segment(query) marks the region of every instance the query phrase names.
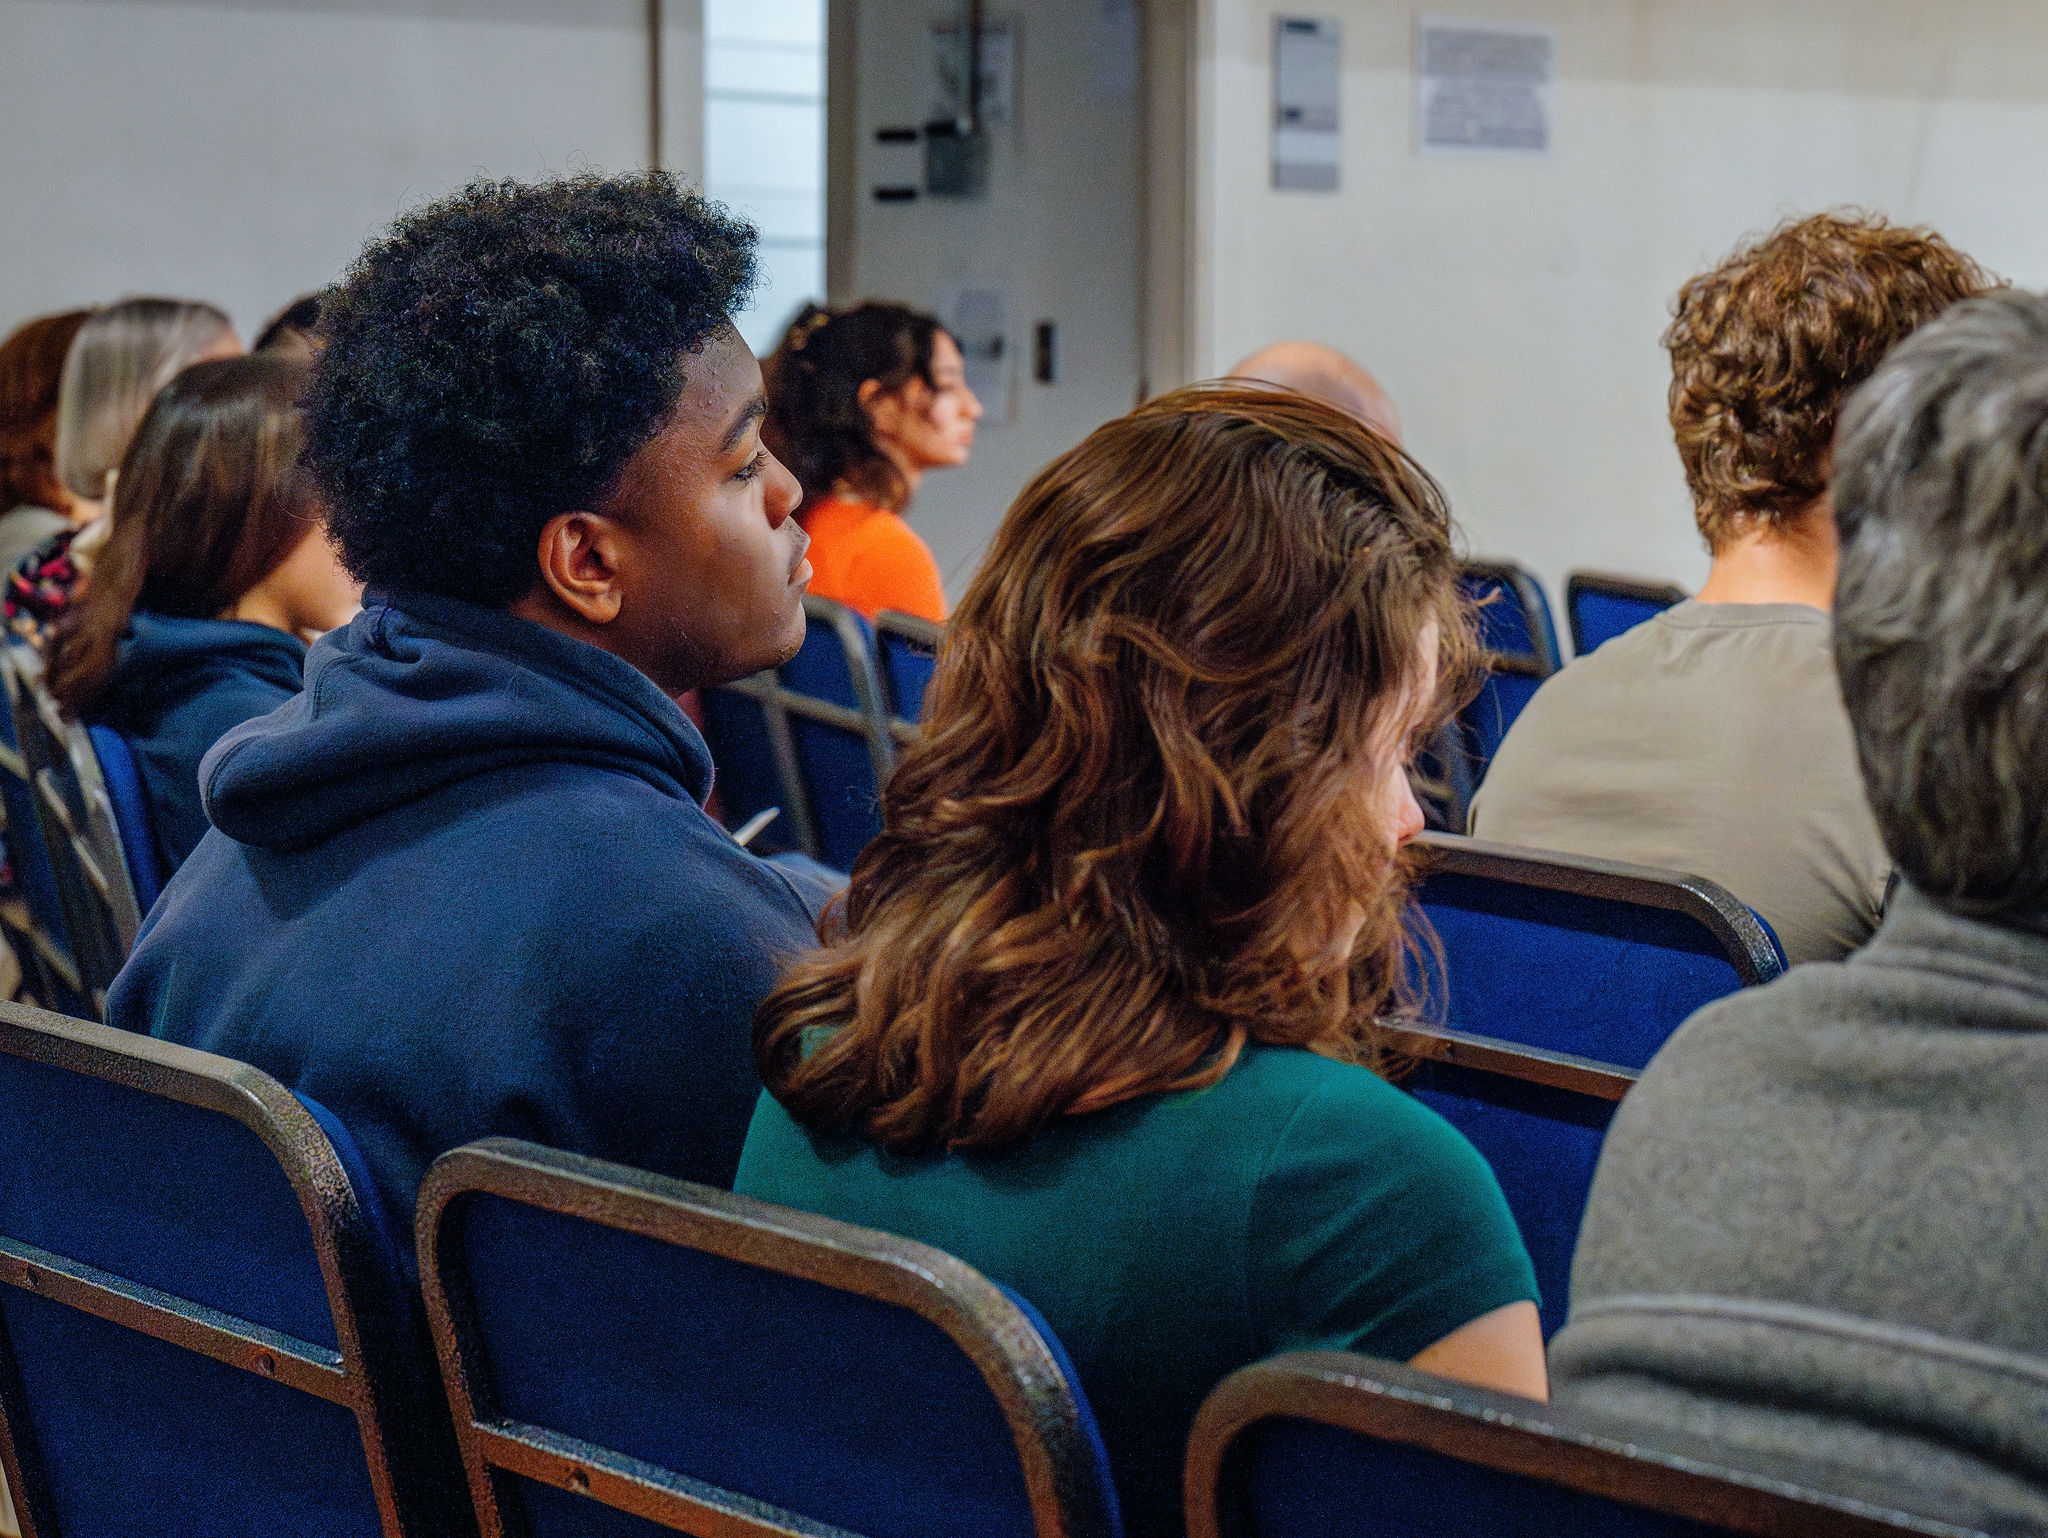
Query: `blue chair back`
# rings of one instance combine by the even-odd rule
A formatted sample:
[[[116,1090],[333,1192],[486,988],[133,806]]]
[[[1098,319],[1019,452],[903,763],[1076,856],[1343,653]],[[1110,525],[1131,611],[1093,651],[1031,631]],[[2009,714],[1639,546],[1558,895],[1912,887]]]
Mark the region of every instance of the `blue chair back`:
[[[421,1188],[417,1224],[423,1286],[484,1538],[557,1538],[681,1531],[744,1534],[833,1531],[882,1538],[1113,1536],[1120,1527],[1102,1445],[1075,1378],[1038,1320],[975,1271],[926,1246],[710,1189],[511,1140],[491,1139],[442,1156]]]
[[[1903,1533],[1959,1535],[1964,1530],[1816,1489],[1797,1471],[1745,1453],[1740,1464],[1711,1444],[1674,1434],[1647,1434],[1573,1416],[1567,1409],[1442,1379],[1399,1365],[1348,1354],[1301,1352],[1239,1369],[1211,1393],[1194,1422],[1185,1481],[1188,1538],[1700,1538],[1727,1533],[1799,1535],[1803,1538],[1894,1538]]]
[[[1400,1085],[1445,1118],[1468,1138],[1492,1167],[1521,1232],[1541,1290],[1540,1315],[1545,1339],[1562,1327],[1568,1310],[1571,1261],[1604,1136],[1618,1104],[1636,1076],[1613,1065],[1460,1033],[1400,1023],[1384,1027],[1395,1046],[1417,1064]]]
[[[353,1142],[330,1116],[251,1067],[142,1036],[0,1003],[0,1445],[25,1532],[153,1538],[441,1534],[466,1517],[448,1434],[393,1230],[382,1218]]]
[[[1489,651],[1533,658],[1545,676],[1562,665],[1551,610],[1542,587],[1532,573],[1515,563],[1473,560],[1463,563],[1461,582],[1466,593],[1478,607],[1481,644]]]
[[[1511,563],[1473,561],[1464,564],[1461,582],[1467,596],[1478,606],[1479,637],[1486,651],[1487,672],[1478,695],[1459,716],[1459,726],[1468,758],[1467,777],[1476,790],[1508,730],[1540,686],[1561,664],[1548,600],[1531,572]]]
[[[86,729],[113,814],[139,910],[146,915],[162,891],[163,874],[140,775],[127,741],[113,728],[92,725]]]
[[[9,920],[9,933],[23,943],[17,949],[39,1000],[68,1013],[90,1013],[94,1007],[85,993],[69,938],[63,901],[36,816],[33,782],[14,722],[22,685],[13,665],[18,643],[0,641],[0,683],[6,694],[0,702],[0,813],[5,813],[0,835],[23,907]]]
[[[1685,591],[1675,585],[1601,572],[1575,571],[1567,575],[1567,615],[1575,656],[1586,655],[1617,635],[1627,631],[1687,598]]]
[[[1425,978],[1429,991],[1444,998],[1444,1023],[1455,1030],[1640,1070],[1671,1033],[1697,1009],[1744,986],[1769,981],[1784,971],[1784,959],[1759,919],[1721,886],[1691,875],[1502,845],[1447,834],[1425,833],[1412,846],[1421,872],[1415,898],[1442,946],[1442,975]]]
[[[891,610],[882,610],[874,619],[877,662],[891,714],[891,731],[897,742],[910,740],[921,722],[925,695],[935,671],[942,628],[928,620]]]
[[[842,603],[806,595],[804,601],[808,622],[805,643],[796,656],[779,668],[782,706],[786,714],[817,845],[811,853],[826,864],[845,871],[880,828],[880,795],[895,758],[882,686],[875,666],[873,632],[865,619]]]
[[[749,846],[762,854],[795,848],[815,856],[816,842],[798,771],[787,715],[780,705],[780,689],[770,672],[701,691],[702,729],[714,763],[718,805],[727,826],[737,832],[767,813],[774,813]]]
[[[1487,670],[1477,696],[1460,714],[1459,721],[1470,762],[1469,774],[1474,787],[1483,779],[1506,734],[1548,676],[1531,657],[1490,651],[1486,659]]]

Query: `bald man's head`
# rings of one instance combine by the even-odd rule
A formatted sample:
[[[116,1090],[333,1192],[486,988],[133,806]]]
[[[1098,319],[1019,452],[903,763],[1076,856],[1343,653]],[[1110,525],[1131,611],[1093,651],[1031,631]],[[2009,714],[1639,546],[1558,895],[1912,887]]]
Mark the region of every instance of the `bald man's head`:
[[[1371,374],[1335,349],[1316,343],[1293,341],[1271,345],[1242,360],[1230,372],[1230,377],[1257,380],[1287,388],[1321,400],[1354,417],[1397,446],[1402,442],[1399,418],[1390,397]]]

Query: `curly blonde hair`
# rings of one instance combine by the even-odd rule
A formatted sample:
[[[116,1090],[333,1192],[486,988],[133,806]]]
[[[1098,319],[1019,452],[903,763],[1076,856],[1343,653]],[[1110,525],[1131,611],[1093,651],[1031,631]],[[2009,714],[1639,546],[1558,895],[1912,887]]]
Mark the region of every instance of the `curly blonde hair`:
[[[1842,402],[1871,374],[1894,345],[1956,301],[1996,286],[1982,268],[1929,229],[1894,226],[1882,217],[1849,210],[1788,221],[1681,287],[1663,343],[1673,363],[1668,410],[1702,536],[1715,552],[1748,527],[1778,523],[1810,505],[1826,490],[1829,450]]]

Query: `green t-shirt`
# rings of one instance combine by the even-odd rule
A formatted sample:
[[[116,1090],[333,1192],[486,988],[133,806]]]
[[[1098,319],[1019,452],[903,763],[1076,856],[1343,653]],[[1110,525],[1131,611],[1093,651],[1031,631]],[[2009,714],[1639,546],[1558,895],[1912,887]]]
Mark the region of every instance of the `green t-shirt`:
[[[1299,1050],[1252,1046],[1221,1082],[1203,1091],[1156,1096],[1052,1124],[1025,1143],[1000,1150],[903,1159],[859,1139],[813,1135],[764,1094],[748,1131],[735,1188],[746,1195],[913,1238],[951,1253],[1034,1303],[1068,1350],[1100,1424],[1133,1538],[1181,1532],[1180,1475],[1193,1415],[1209,1389],[1235,1368],[1286,1349],[1340,1349],[1403,1361],[1483,1313],[1538,1296],[1530,1261],[1492,1172],[1463,1136],[1433,1112],[1366,1069]]]

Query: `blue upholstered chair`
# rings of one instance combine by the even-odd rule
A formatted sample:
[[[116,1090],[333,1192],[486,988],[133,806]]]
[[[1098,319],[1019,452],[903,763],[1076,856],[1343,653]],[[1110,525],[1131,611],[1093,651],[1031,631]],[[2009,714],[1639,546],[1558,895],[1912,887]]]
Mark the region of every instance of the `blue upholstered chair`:
[[[1108,1538],[1120,1529],[1105,1454],[1069,1363],[1030,1309],[956,1260],[919,1244],[710,1189],[511,1140],[492,1139],[443,1155],[422,1185],[416,1221],[424,1291],[484,1538],[648,1534],[670,1529],[706,1534],[856,1533],[871,1538]]]
[[[701,691],[702,730],[714,764],[718,804],[727,826],[738,833],[752,824],[760,830],[748,846],[762,853],[791,849],[815,854],[816,842],[796,763],[787,715],[780,705],[780,690],[772,673],[762,673]]]
[[[1453,1029],[1639,1070],[1685,1018],[1713,999],[1782,974],[1785,959],[1762,921],[1724,889],[1696,876],[1486,842],[1449,834],[1425,833],[1412,846],[1421,872],[1416,898],[1442,946],[1442,974],[1425,980],[1445,1000],[1444,1023]],[[1425,945],[1425,967],[1434,975],[1436,963]]]
[[[1460,714],[1459,723],[1470,760],[1470,774],[1475,790],[1513,723],[1551,673],[1530,656],[1489,651],[1486,658],[1486,672],[1477,695]]]
[[[778,669],[704,691],[705,733],[717,768],[721,803],[728,825],[737,828],[771,806],[779,806],[784,822],[764,847],[794,847],[838,870],[846,870],[879,828],[879,793],[895,760],[889,713],[875,661],[873,634],[866,621],[843,604],[806,595],[807,633],[798,655]]]
[[[1467,595],[1479,606],[1480,641],[1489,651],[1532,657],[1547,675],[1563,665],[1549,603],[1540,584],[1532,573],[1515,563],[1472,560],[1463,564],[1461,581]]]
[[[16,642],[0,642],[0,684],[6,695],[0,702],[0,812],[5,814],[0,831],[21,907],[0,911],[37,999],[67,1012],[90,1013],[94,1007],[85,993],[69,938],[63,902],[35,812],[35,787],[14,724],[23,686],[14,666],[15,656],[27,648]]]
[[[1461,581],[1466,594],[1478,607],[1479,634],[1486,652],[1487,674],[1479,694],[1459,717],[1469,764],[1469,777],[1475,788],[1510,727],[1544,680],[1561,665],[1551,611],[1540,584],[1532,574],[1514,563],[1470,561],[1464,564]]]
[[[162,891],[163,877],[141,777],[127,741],[111,727],[89,726],[87,733],[114,819],[138,909],[145,917]]]
[[[444,1406],[439,1405],[416,1298],[401,1269],[402,1254],[348,1134],[326,1113],[247,1065],[94,1024],[0,1002],[0,1413],[7,1478],[28,1534],[165,1538],[380,1538],[461,1533],[469,1522]]]
[[[895,760],[885,694],[875,664],[873,631],[865,619],[842,603],[807,595],[804,600],[808,621],[806,641],[796,656],[778,670],[783,699],[818,847],[813,853],[826,864],[845,871],[880,828],[880,793]]]
[[[1675,585],[1601,572],[1575,571],[1568,574],[1566,588],[1568,620],[1575,656],[1585,656],[1608,640],[1640,624],[1687,598],[1686,592]]]
[[[934,673],[943,628],[931,621],[892,610],[882,610],[874,620],[876,658],[891,714],[891,735],[899,742],[911,740],[921,722],[925,695]]]
[[[1801,1472],[1746,1455],[1740,1465],[1708,1443],[1592,1422],[1559,1408],[1438,1378],[1407,1367],[1342,1353],[1296,1353],[1255,1364],[1228,1377],[1205,1401],[1192,1431],[1185,1487],[1188,1538],[1699,1538],[1731,1532],[1784,1538],[1893,1538],[1908,1532],[1966,1538],[1968,1530],[1862,1504],[1815,1487]]]
[[[1563,1325],[1568,1308],[1571,1260],[1607,1125],[1636,1075],[1613,1065],[1471,1035],[1401,1023],[1384,1027],[1394,1045],[1417,1063],[1400,1085],[1463,1132],[1493,1168],[1531,1256],[1541,1294],[1540,1314],[1545,1339]]]

